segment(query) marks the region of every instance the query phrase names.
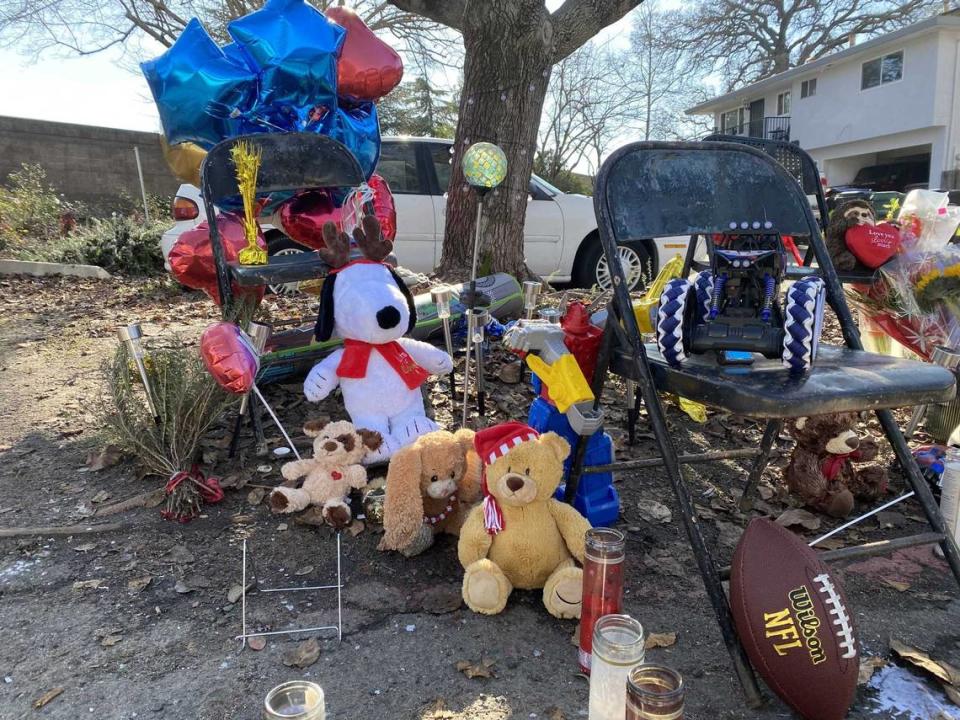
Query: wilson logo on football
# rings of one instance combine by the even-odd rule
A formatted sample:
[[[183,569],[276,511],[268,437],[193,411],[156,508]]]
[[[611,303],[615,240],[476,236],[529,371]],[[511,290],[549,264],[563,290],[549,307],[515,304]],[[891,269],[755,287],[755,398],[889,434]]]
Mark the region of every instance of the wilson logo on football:
[[[773,647],[778,656],[784,656],[793,649],[806,648],[813,666],[826,661],[826,652],[818,633],[821,623],[815,612],[808,588],[804,585],[788,592],[789,606],[772,613],[764,613],[765,636],[774,640]]]

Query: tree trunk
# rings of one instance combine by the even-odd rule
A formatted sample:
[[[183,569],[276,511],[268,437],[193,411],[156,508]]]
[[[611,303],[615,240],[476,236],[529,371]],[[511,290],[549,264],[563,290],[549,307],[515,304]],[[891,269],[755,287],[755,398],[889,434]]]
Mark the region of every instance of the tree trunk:
[[[474,143],[485,141],[499,145],[506,153],[508,164],[507,175],[501,186],[484,196],[483,225],[491,231],[482,234],[478,275],[501,270],[519,277],[525,275],[523,239],[529,180],[533,165],[537,134],[553,61],[548,43],[549,32],[544,32],[544,18],[513,0],[484,0],[471,3],[464,17],[463,35],[465,50],[464,81],[459,107],[459,119],[454,148],[441,262],[437,274],[454,279],[465,279],[472,263],[478,193],[466,184],[461,164],[465,149]]]

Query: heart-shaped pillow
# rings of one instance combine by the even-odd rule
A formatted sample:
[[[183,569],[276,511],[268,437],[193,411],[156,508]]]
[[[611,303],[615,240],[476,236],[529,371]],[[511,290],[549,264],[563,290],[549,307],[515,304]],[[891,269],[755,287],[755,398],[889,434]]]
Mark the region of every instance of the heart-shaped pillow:
[[[888,261],[898,252],[901,242],[900,231],[895,227],[886,223],[882,223],[875,225],[858,225],[850,228],[846,231],[845,240],[847,247],[860,263],[869,268],[874,269],[878,268]]]

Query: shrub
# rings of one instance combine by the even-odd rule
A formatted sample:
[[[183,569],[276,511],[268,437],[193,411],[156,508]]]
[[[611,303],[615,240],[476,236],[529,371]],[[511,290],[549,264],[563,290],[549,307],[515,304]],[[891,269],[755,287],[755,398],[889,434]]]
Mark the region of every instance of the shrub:
[[[60,238],[63,229],[62,218],[82,214],[82,206],[66,202],[47,182],[45,170],[39,165],[22,164],[21,170],[12,173],[7,177],[6,187],[0,189],[0,250],[12,250],[15,255],[24,250],[39,248]]]
[[[54,262],[87,264],[100,266],[111,272],[135,275],[149,275],[163,271],[163,259],[160,247],[160,238],[169,225],[166,221],[153,221],[146,223],[133,218],[115,215],[109,218],[92,220],[83,226],[79,226],[68,236],[48,245],[36,253],[36,259]]]

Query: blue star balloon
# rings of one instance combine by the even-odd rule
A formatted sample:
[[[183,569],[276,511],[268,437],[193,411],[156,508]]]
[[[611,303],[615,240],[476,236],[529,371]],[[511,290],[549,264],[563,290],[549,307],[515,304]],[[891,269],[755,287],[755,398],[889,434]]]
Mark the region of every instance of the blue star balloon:
[[[342,105],[330,112],[321,120],[315,131],[328,136],[340,142],[348,148],[358,161],[366,179],[370,178],[376,168],[380,154],[380,131],[376,108],[373,102],[364,102],[351,107]]]
[[[344,41],[345,31],[302,0],[269,0],[262,9],[229,23],[228,32],[260,71],[260,101],[257,112],[277,129],[302,130],[309,122],[315,106],[336,107],[337,55]],[[294,127],[286,127],[275,120],[295,117]]]
[[[239,65],[249,68],[253,72],[258,73],[259,69],[255,63],[238,43],[228,43],[221,48],[226,57]]]
[[[192,19],[176,42],[162,56],[140,65],[155,100],[167,140],[172,145],[190,140],[208,149],[225,138],[238,133],[240,123],[235,114],[250,111],[257,100],[257,77],[249,68],[230,60],[209,36],[198,20]]]

